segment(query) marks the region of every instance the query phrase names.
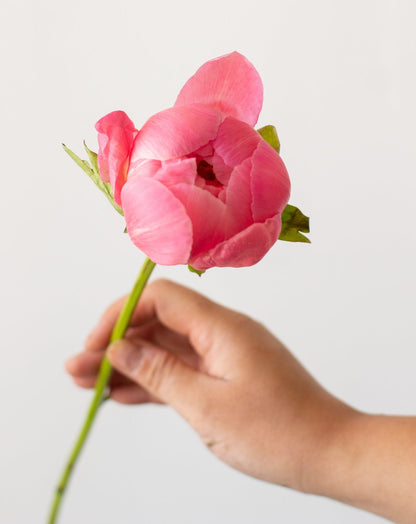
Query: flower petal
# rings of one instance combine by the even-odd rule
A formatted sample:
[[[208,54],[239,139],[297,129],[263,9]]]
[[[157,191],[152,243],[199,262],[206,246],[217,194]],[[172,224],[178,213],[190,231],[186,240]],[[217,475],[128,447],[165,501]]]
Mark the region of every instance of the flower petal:
[[[233,168],[252,156],[262,138],[259,133],[247,124],[231,117],[227,117],[219,127],[217,137],[213,142],[214,152],[213,162],[214,170],[218,179],[221,183],[226,184],[228,181],[226,176],[227,171],[223,169],[219,170],[218,175],[215,169],[217,165],[221,166],[221,162],[218,161],[216,157],[220,157],[221,161],[231,168],[229,174]]]
[[[261,79],[255,68],[244,56],[237,52],[234,52],[206,62],[197,71],[186,83],[178,95],[175,105],[180,106],[192,103],[200,103],[207,104],[218,109],[225,114],[246,122],[252,126],[256,124],[263,102],[263,87]]]
[[[130,160],[130,154],[133,146],[134,140],[138,132],[127,114],[122,111],[115,111],[103,117],[96,123],[95,127],[98,132],[98,136],[99,150],[97,159],[101,177],[104,182],[110,182],[112,186],[116,203],[120,206],[120,192],[125,182]]]
[[[182,183],[183,184],[193,184],[197,175],[197,167],[195,158],[186,158],[162,162],[160,170],[155,174],[154,179],[161,182],[168,187]]]
[[[281,228],[281,219],[280,215],[270,219],[263,223],[257,223],[253,224],[233,237],[219,244],[209,252],[190,258],[189,262],[196,270],[205,270],[211,267],[244,267],[253,265],[260,261],[276,241],[279,235]]]
[[[206,158],[207,162],[212,165],[212,168],[216,178],[221,184],[226,185],[228,182],[233,169],[232,167],[227,165],[222,158],[218,153],[214,152],[213,156]]]
[[[192,226],[185,209],[181,202],[160,182],[149,177],[137,174],[127,180],[123,188],[121,196],[123,210],[125,215],[128,233],[133,243],[156,263],[167,265],[187,264],[192,245]]]
[[[290,180],[285,166],[278,153],[267,143],[262,139],[252,157],[251,188],[253,200],[252,205],[253,218],[255,222],[261,222],[282,212],[288,202],[290,194]]]
[[[186,158],[182,159],[177,159],[169,161],[161,161],[152,159],[143,161],[139,164],[129,170],[129,178],[136,176],[146,177],[150,177],[162,183],[167,187],[180,183],[193,184],[197,174],[195,158]]]
[[[170,188],[173,194],[181,201],[184,206],[192,224],[193,232],[193,243],[192,252],[193,256],[199,253],[208,251],[214,246],[225,239],[225,207],[224,203],[211,194],[208,190],[195,186],[191,186],[184,184],[179,184]]]
[[[131,161],[133,165],[143,159],[152,159],[165,160],[178,158],[188,155],[206,144],[216,136],[218,128],[223,119],[222,115],[215,109],[199,104],[169,108],[152,116],[145,124],[141,130],[135,142]]]
[[[152,177],[160,170],[162,166],[162,162],[158,160],[151,159],[149,160],[144,160],[138,164],[133,167],[131,164],[128,175],[128,178],[131,178],[137,175],[144,177]]]
[[[226,217],[225,222],[226,234],[226,238],[230,238],[239,232],[248,227],[253,223],[253,219],[251,205],[252,205],[251,184],[251,171],[252,163],[250,158],[244,162],[233,170],[226,191]]]

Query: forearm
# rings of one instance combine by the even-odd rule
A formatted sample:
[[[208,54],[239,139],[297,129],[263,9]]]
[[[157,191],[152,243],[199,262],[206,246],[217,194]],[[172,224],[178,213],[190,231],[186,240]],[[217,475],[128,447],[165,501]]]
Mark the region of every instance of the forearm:
[[[416,417],[401,417],[368,415],[352,411],[334,424],[327,439],[323,439],[320,453],[317,458],[312,480],[306,487],[309,492],[326,496],[380,515],[395,522],[404,524],[416,522]]]

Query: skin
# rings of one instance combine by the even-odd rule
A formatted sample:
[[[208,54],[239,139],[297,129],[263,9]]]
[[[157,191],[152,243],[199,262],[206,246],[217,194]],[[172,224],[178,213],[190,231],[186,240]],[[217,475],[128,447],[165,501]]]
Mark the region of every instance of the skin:
[[[283,345],[263,326],[249,317],[219,305],[191,290],[166,280],[157,280],[147,287],[134,314],[126,338],[107,347],[111,331],[125,299],[121,299],[110,306],[87,339],[84,351],[68,360],[66,367],[77,385],[86,388],[93,388],[100,363],[106,351],[115,369],[111,382],[111,398],[123,404],[153,402],[169,404],[191,424],[207,447],[221,460],[240,471],[257,478],[304,492],[326,496],[380,515],[399,523],[416,523],[416,417],[375,416],[358,412],[324,390]]]

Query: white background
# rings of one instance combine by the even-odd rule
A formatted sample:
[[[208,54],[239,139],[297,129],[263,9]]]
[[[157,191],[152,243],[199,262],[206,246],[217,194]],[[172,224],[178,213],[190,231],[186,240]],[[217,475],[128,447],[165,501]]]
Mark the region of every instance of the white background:
[[[107,304],[128,291],[144,258],[123,234],[123,222],[87,178],[60,149],[62,140],[81,154],[83,138],[96,150],[95,121],[114,109],[124,109],[139,128],[151,114],[172,105],[182,84],[206,60],[237,49],[247,56],[260,72],[265,86],[265,99],[259,125],[276,124],[282,144],[282,156],[292,177],[292,201],[311,217],[312,245],[278,243],[258,266],[241,270],[213,269],[200,279],[182,267],[157,269],[156,275],[172,278],[261,320],[284,341],[325,387],[355,407],[371,412],[415,414],[415,261],[415,145],[416,39],[414,35],[416,9],[413,0],[349,0],[194,1],[2,0],[0,18],[1,58],[1,207],[0,523],[5,524],[43,524],[53,487],[86,410],[91,393],[75,388],[63,369],[65,359],[82,348],[83,340]],[[243,476],[213,458],[181,418],[167,408],[150,406],[142,408],[106,404],[73,478],[61,515],[60,524],[166,524],[377,523],[383,519],[323,498],[303,495]]]

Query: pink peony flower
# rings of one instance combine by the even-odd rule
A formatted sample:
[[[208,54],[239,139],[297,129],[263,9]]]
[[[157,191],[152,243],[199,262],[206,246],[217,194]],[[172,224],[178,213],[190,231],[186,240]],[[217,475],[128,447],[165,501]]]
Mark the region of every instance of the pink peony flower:
[[[279,155],[260,135],[254,128],[262,105],[263,91],[261,79],[252,64],[241,54],[235,52],[207,62],[191,77],[182,89],[173,107],[154,114],[138,132],[125,113],[116,111],[102,118],[96,125],[99,136],[98,161],[102,180],[112,183],[115,201],[123,208],[129,235],[134,244],[155,262],[166,265],[189,264],[200,271],[215,266],[243,267],[255,264],[263,257],[279,237],[281,226],[281,214],[288,201],[290,190],[290,181],[285,167]]]

